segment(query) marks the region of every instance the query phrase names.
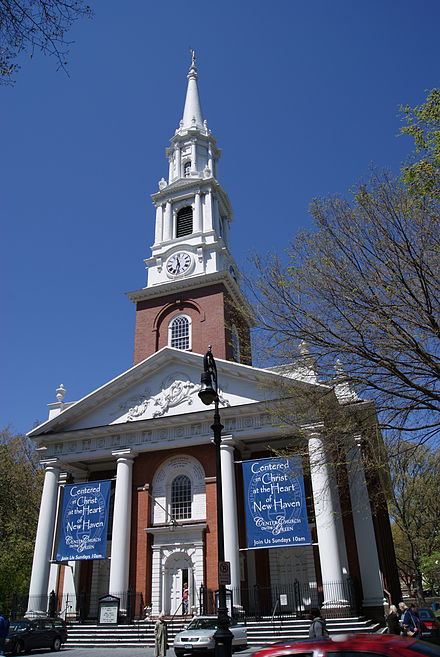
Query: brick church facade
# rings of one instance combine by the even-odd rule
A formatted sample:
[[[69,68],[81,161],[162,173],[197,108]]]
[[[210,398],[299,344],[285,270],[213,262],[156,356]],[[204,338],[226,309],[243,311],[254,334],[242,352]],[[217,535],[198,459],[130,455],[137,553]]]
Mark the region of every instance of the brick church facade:
[[[369,437],[356,432],[345,445],[345,463],[335,472],[331,436],[336,430],[320,414],[319,405],[310,409],[306,419],[295,410],[301,400],[325,393],[328,416],[340,419],[345,415],[361,417],[372,405],[358,397],[342,377],[326,383],[320,381],[305,347],[288,370],[252,367],[250,339],[252,317],[239,285],[239,271],[230,251],[229,234],[233,214],[227,195],[218,180],[220,151],[202,112],[194,57],[189,72],[183,116],[166,151],[170,170],[152,198],[156,209],[154,244],[145,263],[149,275],[146,287],[127,294],[136,307],[134,364],[130,369],[77,402],[65,402],[62,387],[50,408],[49,419],[29,433],[40,449],[45,475],[27,612],[46,614],[49,591],[55,590],[59,599],[69,600],[69,614],[96,617],[99,598],[110,593],[121,600],[121,613],[130,616],[130,595],[135,596],[138,615],[147,606],[153,613],[181,614],[183,584],[188,584],[191,610],[201,610],[203,595],[218,588],[215,450],[211,430],[213,409],[203,405],[198,396],[204,353],[211,344],[217,362],[221,419],[224,426],[221,453],[225,547],[225,558],[231,565],[231,608],[254,614],[256,602],[269,610],[284,591],[289,609],[303,612],[313,604],[383,617],[384,599],[398,600],[400,593],[386,505],[377,491],[378,482],[365,471],[362,458]],[[252,549],[246,544],[246,503],[240,462],[274,456],[272,449],[281,450],[291,445],[303,464],[307,524],[312,540],[306,545]],[[63,489],[74,484],[88,491],[99,481],[111,482],[106,554],[102,559],[57,559]],[[293,419],[289,427],[276,420],[279,407]]]

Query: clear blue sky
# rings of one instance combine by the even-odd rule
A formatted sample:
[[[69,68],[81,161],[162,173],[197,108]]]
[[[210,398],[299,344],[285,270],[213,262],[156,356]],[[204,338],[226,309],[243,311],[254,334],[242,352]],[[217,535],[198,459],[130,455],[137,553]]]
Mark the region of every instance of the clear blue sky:
[[[153,241],[154,213],[150,196],[168,170],[164,150],[182,115],[190,46],[196,50],[203,111],[223,153],[219,178],[231,198],[235,219],[232,232],[233,254],[242,265],[249,251],[282,250],[297,230],[310,225],[307,207],[314,196],[342,193],[367,175],[371,163],[397,172],[399,164],[412,147],[409,138],[399,136],[398,104],[423,102],[426,90],[440,85],[440,3],[436,0],[307,0],[191,2],[140,0],[99,0],[93,3],[95,18],[77,23],[71,32],[70,77],[56,70],[55,59],[37,55],[31,60],[23,57],[15,88],[0,88],[1,151],[0,168],[2,238],[2,352],[1,427],[10,423],[20,432],[47,418],[46,404],[55,400],[55,388],[62,382],[68,391],[66,401],[78,399],[131,366],[135,308],[123,293],[145,286],[144,260]]]

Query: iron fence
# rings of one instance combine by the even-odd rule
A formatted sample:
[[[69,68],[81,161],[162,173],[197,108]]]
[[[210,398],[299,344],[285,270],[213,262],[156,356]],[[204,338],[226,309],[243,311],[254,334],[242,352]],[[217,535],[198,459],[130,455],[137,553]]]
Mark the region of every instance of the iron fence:
[[[11,620],[21,618],[26,614],[30,615],[44,613],[50,616],[57,616],[72,621],[84,622],[97,619],[99,611],[99,601],[102,596],[97,594],[82,592],[78,594],[66,594],[58,596],[45,595],[33,596],[15,594],[5,604],[5,611]],[[113,593],[115,597],[120,599],[120,622],[129,622],[144,618],[144,601],[142,593],[130,591],[119,593]]]
[[[262,586],[258,585],[248,588],[242,588],[238,590],[228,586],[228,606],[230,613],[239,616],[258,619],[263,617],[282,618],[301,618],[308,614],[311,608],[316,607],[321,608],[324,602],[324,589],[315,582],[303,582],[296,581],[276,586]],[[326,617],[335,618],[358,614],[359,610],[356,593],[351,578],[347,580],[325,583],[325,596],[327,603],[325,610]],[[199,592],[199,614],[217,614],[217,591],[201,586]]]

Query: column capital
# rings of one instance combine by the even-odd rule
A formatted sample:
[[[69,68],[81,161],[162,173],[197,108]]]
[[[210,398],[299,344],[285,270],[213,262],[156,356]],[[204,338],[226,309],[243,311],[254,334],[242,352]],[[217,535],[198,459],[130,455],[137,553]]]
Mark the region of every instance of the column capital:
[[[320,437],[325,429],[325,425],[322,421],[317,423],[301,425],[300,429],[305,433],[307,438]]]
[[[50,468],[61,470],[62,465],[59,459],[57,458],[54,458],[50,459],[44,459],[40,460],[40,466],[41,464],[44,468],[46,470]]]
[[[125,459],[129,461],[133,461],[133,460],[138,454],[139,453],[135,451],[128,448],[129,449],[124,449],[112,451],[111,454],[119,460],[120,459]]]

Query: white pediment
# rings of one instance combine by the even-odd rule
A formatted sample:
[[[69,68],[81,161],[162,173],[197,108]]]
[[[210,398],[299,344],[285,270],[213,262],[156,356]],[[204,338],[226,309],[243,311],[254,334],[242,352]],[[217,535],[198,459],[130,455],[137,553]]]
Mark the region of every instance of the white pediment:
[[[32,431],[29,435],[34,436],[49,432],[62,432],[121,424],[206,411],[207,407],[202,403],[197,394],[200,388],[200,376],[203,369],[203,356],[166,347],[142,362],[70,406],[58,415]],[[260,369],[217,359],[220,407],[234,407],[267,401],[276,397],[276,386],[275,381],[279,375]]]

